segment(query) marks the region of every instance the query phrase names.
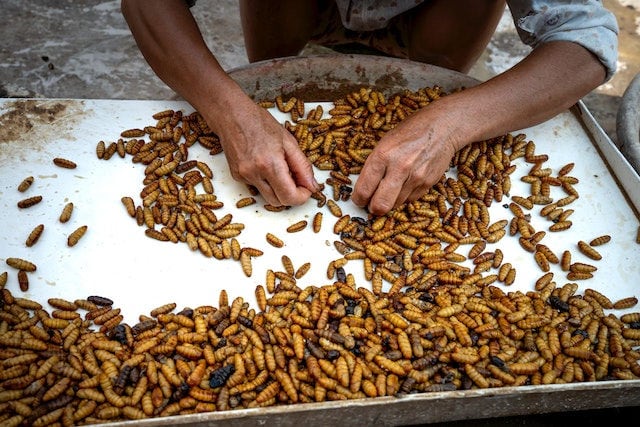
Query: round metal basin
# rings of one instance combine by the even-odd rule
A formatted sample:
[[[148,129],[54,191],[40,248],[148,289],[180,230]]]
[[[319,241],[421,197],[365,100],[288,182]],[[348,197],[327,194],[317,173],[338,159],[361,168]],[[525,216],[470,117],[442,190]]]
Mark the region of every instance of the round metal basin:
[[[426,87],[440,86],[447,92],[465,87],[476,85],[479,81],[464,74],[439,67],[407,60],[370,55],[348,54],[331,54],[325,55],[290,57],[257,62],[230,70],[229,74],[253,100],[272,100],[279,95],[286,97],[294,96],[308,102],[316,102],[331,101],[364,87],[372,87],[386,95],[390,95],[405,90],[415,90]]]
[[[640,173],[640,73],[638,73],[630,83],[623,95],[617,115],[616,132],[620,146],[620,150],[637,172]]]

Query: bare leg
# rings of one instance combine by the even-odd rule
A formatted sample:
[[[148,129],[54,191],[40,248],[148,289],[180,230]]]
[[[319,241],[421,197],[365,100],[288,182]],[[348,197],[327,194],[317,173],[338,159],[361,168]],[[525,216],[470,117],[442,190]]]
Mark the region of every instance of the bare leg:
[[[240,0],[240,11],[247,55],[250,62],[254,62],[272,58],[298,55],[308,42],[316,26],[317,8],[317,1],[303,0]]]
[[[432,64],[467,73],[480,56],[490,40],[505,9],[505,0],[465,0],[452,2],[444,0],[426,2],[415,10],[413,17],[409,24],[407,39],[409,59]]]

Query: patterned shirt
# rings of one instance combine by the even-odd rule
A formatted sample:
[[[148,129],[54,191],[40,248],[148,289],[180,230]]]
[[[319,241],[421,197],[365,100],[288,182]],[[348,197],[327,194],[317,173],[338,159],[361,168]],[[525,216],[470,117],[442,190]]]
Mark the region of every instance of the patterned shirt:
[[[619,28],[615,15],[604,7],[601,0],[564,0],[560,1],[506,0],[518,34],[523,43],[533,48],[550,41],[567,41],[574,42],[584,47],[596,56],[606,69],[606,82],[612,77],[617,69]],[[426,0],[335,0],[343,26],[350,30],[361,32],[371,31],[385,27],[391,19],[423,3]],[[191,8],[198,0],[185,0]]]
[[[543,43],[551,41],[570,41],[579,44],[594,54],[606,68],[608,81],[616,71],[618,52],[618,25],[615,15],[604,7],[600,0],[574,0],[552,1],[518,0],[507,0],[506,2],[512,15],[517,32],[522,42],[533,48]],[[346,28],[355,31],[371,31],[382,28],[394,17],[424,2],[424,0],[336,0],[342,23]]]

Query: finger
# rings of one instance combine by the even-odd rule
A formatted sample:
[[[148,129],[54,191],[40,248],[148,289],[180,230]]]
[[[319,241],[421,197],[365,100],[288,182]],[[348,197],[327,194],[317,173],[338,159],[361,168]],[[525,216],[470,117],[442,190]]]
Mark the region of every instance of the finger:
[[[375,192],[369,201],[368,208],[371,213],[375,215],[384,215],[394,208],[399,197],[403,184],[403,180],[396,176],[395,178],[387,175],[380,182]]]
[[[428,192],[430,187],[426,186],[422,185],[424,186],[419,186],[414,189],[406,198],[404,202],[412,202],[418,200]]]
[[[281,203],[269,184],[266,180],[263,179],[253,184],[257,189],[260,193],[263,198],[265,199],[266,203],[272,206],[282,206],[282,203]]]
[[[288,206],[296,206],[304,204],[308,200],[312,193],[313,192],[304,187],[298,187],[289,175],[289,179],[279,177],[275,182],[270,182],[271,186],[275,195],[281,204]]]
[[[311,193],[319,191],[320,187],[314,176],[312,165],[296,144],[291,145],[286,142],[285,152],[286,160],[289,166],[293,179],[297,185],[308,189]]]
[[[371,155],[365,163],[357,180],[354,186],[354,190],[352,194],[351,199],[357,206],[362,207],[368,206],[382,179],[384,178],[386,169],[385,165],[382,162],[376,161]]]
[[[305,187],[297,186],[290,172],[287,164],[284,159],[279,162],[266,179],[275,196],[282,205],[291,206],[303,205],[309,198],[312,192]]]

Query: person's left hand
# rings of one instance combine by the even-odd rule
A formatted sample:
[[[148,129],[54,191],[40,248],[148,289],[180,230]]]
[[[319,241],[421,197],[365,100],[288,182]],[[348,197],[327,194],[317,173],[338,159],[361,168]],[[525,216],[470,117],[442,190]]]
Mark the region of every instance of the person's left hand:
[[[357,205],[368,208],[369,212],[375,215],[383,215],[406,202],[415,201],[427,192],[434,184],[438,182],[447,169],[456,151],[448,120],[437,121],[424,109],[407,118],[383,137],[368,157],[355,184],[351,200]]]

